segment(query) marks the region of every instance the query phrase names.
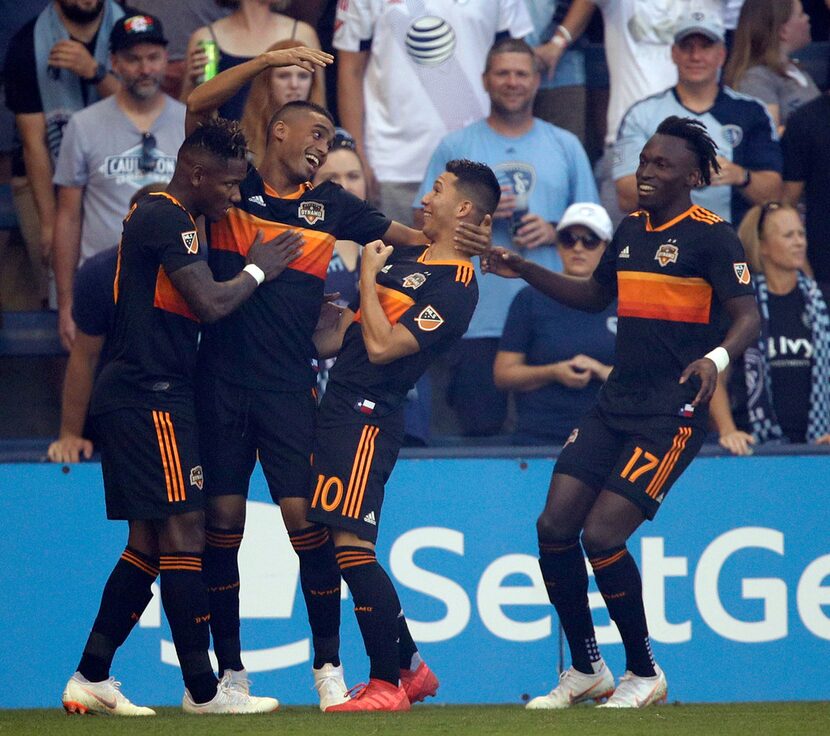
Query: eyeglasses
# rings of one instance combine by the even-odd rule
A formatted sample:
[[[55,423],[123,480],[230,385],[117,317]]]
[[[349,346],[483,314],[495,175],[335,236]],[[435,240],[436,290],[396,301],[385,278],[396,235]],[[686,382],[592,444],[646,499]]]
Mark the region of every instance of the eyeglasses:
[[[571,249],[575,247],[578,242],[582,243],[584,248],[588,250],[594,250],[604,243],[602,239],[595,235],[577,235],[567,230],[558,233],[558,244],[567,249]]]
[[[145,173],[149,173],[155,170],[157,161],[155,154],[155,150],[157,141],[154,135],[150,133],[142,133],[142,147],[138,165],[141,171]]]

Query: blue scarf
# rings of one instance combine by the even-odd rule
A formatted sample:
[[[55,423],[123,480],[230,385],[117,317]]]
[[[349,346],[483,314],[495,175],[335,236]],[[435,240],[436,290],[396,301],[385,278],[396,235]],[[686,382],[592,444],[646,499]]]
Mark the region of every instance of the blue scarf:
[[[60,68],[60,75],[53,75],[48,68],[48,59],[51,49],[58,41],[69,40],[70,36],[57,11],[54,2],[50,3],[38,17],[34,27],[34,47],[37,78],[46,124],[47,142],[54,165],[59,151],[63,128],[73,113],[99,100],[99,96],[94,85],[86,83],[70,71]],[[114,24],[125,12],[111,0],[107,0],[103,7],[103,16],[96,40],[94,57],[99,63],[107,64],[109,52],[109,35]]]
[[[774,410],[768,350],[769,330],[769,301],[767,283],[763,274],[754,274],[753,279],[761,317],[761,334],[757,346],[749,348],[744,355],[744,364],[750,426],[753,437],[760,443],[786,441]],[[830,317],[824,297],[816,282],[799,271],[797,285],[804,300],[806,321],[811,327],[813,352],[810,406],[806,439],[812,442],[830,432]]]

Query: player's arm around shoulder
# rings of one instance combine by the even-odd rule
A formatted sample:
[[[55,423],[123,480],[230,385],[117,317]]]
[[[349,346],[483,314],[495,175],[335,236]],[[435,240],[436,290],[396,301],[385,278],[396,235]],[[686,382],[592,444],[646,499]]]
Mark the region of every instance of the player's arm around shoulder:
[[[403,357],[419,352],[420,346],[414,335],[402,324],[392,325],[382,307],[376,288],[376,277],[388,260],[394,249],[379,239],[366,245],[363,250],[361,258],[361,269],[359,286],[361,303],[361,329],[368,357],[373,364],[386,364]]]
[[[180,292],[201,322],[214,322],[231,313],[253,294],[260,285],[277,277],[291,261],[300,256],[303,239],[298,231],[285,231],[272,240],[263,243],[263,234],[259,230],[246,258],[246,266],[231,280],[220,282],[215,281],[207,262],[200,258],[183,264],[177,253],[163,264],[175,288]]]

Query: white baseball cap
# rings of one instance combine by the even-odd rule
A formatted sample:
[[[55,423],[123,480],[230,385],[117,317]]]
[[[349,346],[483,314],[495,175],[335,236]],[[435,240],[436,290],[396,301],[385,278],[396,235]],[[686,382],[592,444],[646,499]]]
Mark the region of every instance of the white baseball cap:
[[[557,232],[574,225],[582,225],[588,228],[603,240],[610,241],[613,234],[613,226],[607,211],[600,205],[588,202],[570,204],[557,224]]]
[[[723,22],[719,16],[703,10],[694,10],[682,15],[675,26],[674,37],[674,42],[678,43],[690,35],[698,34],[718,43],[725,43],[725,32]]]

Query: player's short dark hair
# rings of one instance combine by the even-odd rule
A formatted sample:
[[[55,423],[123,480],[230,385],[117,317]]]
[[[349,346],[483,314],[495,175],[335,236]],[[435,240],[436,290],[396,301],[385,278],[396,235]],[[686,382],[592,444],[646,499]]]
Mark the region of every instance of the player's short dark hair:
[[[473,202],[474,206],[484,214],[493,214],[498,206],[501,194],[501,187],[493,171],[486,164],[465,159],[457,159],[448,162],[445,167],[448,172],[454,174],[457,178],[456,187]]]
[[[206,120],[199,124],[195,130],[186,138],[181,147],[182,150],[201,151],[209,153],[222,160],[235,159],[245,159],[248,153],[247,142],[238,122],[219,117]]]
[[[717,146],[709,134],[705,124],[695,118],[671,116],[662,121],[656,130],[657,134],[672,136],[683,139],[689,148],[696,156],[701,176],[701,183],[708,186],[711,182],[711,172],[720,172],[720,166],[717,160]]]
[[[276,122],[290,115],[296,111],[303,110],[309,112],[314,112],[325,117],[331,123],[334,128],[336,124],[333,117],[327,109],[313,102],[304,100],[296,100],[287,103],[277,110],[272,116],[268,124],[267,130],[270,131]]]
[[[527,42],[522,39],[507,36],[496,41],[489,50],[486,57],[484,73],[489,72],[492,65],[492,61],[495,56],[506,53],[519,53],[526,54],[531,58],[535,72],[541,72],[541,66],[538,57],[535,55],[534,50]]]

